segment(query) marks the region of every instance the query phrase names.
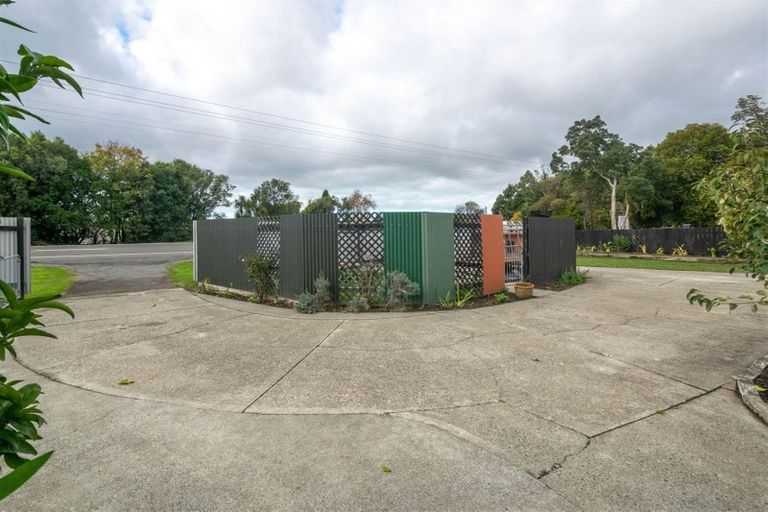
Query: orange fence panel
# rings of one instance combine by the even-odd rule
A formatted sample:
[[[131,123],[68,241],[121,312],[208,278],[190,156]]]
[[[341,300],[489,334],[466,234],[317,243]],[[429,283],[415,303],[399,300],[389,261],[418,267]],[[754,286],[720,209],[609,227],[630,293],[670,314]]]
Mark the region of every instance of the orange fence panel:
[[[503,224],[503,217],[500,215],[480,215],[481,227],[481,235],[483,266],[483,294],[487,295],[498,292],[505,289],[505,262]]]

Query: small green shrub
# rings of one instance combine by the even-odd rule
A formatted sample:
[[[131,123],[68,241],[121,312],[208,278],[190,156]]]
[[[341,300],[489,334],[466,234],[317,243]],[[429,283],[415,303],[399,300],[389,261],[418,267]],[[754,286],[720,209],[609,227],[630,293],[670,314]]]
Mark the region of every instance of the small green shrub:
[[[610,253],[615,252],[615,247],[612,242],[606,242],[601,244],[601,248],[602,252]]]
[[[406,301],[410,298],[418,294],[420,290],[419,284],[410,280],[406,274],[400,271],[391,271],[386,274],[379,291],[384,298],[388,309],[393,309],[402,310],[405,306]]]
[[[261,301],[277,296],[277,284],[275,278],[277,271],[277,262],[272,258],[257,253],[249,256],[244,260],[249,280],[254,284],[254,289],[256,298]]]
[[[717,248],[713,247],[709,247],[708,250],[709,253],[712,258],[714,258],[718,256],[718,252]]]
[[[509,301],[509,296],[507,292],[503,291],[496,294],[494,294],[494,301],[499,304],[506,303]]]
[[[612,242],[613,246],[617,252],[630,252],[632,247],[632,241],[626,236],[619,234],[613,236]]]
[[[303,292],[297,297],[297,301],[295,302],[294,307],[297,312],[308,314],[312,314],[316,313],[320,310],[314,299],[314,295],[307,292]]]
[[[557,280],[557,284],[561,286],[573,286],[583,284],[587,279],[588,270],[584,270],[580,271],[576,270],[568,270],[563,273]]]
[[[472,289],[462,290],[457,283],[456,288],[456,296],[455,303],[456,307],[461,308],[472,299],[475,297],[476,290]]]
[[[647,254],[647,245],[645,244],[640,244],[638,245],[639,251],[643,254]]]
[[[315,293],[303,292],[298,296],[294,307],[297,312],[311,314],[323,311],[331,304],[331,286],[329,282],[321,272],[314,282]]]
[[[454,307],[454,302],[453,298],[452,293],[451,291],[448,291],[445,297],[440,299],[440,304],[441,308],[446,309],[450,309]]]
[[[360,294],[356,294],[350,298],[347,304],[347,310],[354,313],[363,312],[370,310],[370,305],[366,297],[365,297]]]
[[[664,255],[665,253],[665,251],[663,247],[660,247],[655,251],[657,255]]]
[[[673,247],[672,255],[675,256],[687,256],[688,254],[687,250],[684,247],[684,245],[679,245],[674,248]]]

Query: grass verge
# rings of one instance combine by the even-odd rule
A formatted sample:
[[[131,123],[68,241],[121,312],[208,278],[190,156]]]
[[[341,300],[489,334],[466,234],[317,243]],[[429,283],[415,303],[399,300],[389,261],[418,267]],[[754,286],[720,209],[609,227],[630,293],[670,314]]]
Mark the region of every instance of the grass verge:
[[[193,278],[193,264],[192,260],[186,260],[171,265],[168,270],[170,279],[176,285],[186,288],[193,288],[196,284]]]
[[[61,267],[38,265],[31,266],[31,293],[26,297],[36,297],[66,292],[75,280],[75,274]]]
[[[661,270],[686,271],[719,272],[728,272],[734,265],[730,263],[712,263],[656,260],[634,258],[621,258],[577,256],[577,266],[596,267],[625,268]]]

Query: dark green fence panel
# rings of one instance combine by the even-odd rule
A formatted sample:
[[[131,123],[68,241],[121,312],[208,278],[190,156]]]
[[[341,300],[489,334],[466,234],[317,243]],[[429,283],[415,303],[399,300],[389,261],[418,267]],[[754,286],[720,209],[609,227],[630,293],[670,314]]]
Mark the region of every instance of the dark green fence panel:
[[[333,296],[336,300],[338,289],[338,248],[337,241],[338,233],[337,216],[333,214],[293,214],[280,216],[281,241],[280,246],[280,276],[279,283],[280,295],[287,298],[295,298],[303,292],[314,292],[314,281],[321,273],[330,281]]]
[[[571,219],[563,219],[531,217],[524,219],[524,268],[527,280],[537,284],[552,283],[556,281],[564,271],[576,269],[576,257],[575,222]]]
[[[384,212],[383,217],[384,231],[384,272],[402,271],[413,281],[421,286],[423,282],[422,267],[422,214],[418,212]],[[413,299],[421,301],[421,294]]]
[[[276,259],[279,252],[280,238],[279,222],[276,217],[219,219],[196,221],[194,251],[196,276],[199,281],[205,280],[211,284],[241,290],[252,291],[253,287],[247,276],[243,259],[252,254],[259,253]]]
[[[423,258],[422,263],[423,267],[422,296],[423,303],[437,303],[449,293],[454,292],[456,279],[455,269],[454,232],[454,213],[422,213],[422,252]]]
[[[455,287],[454,218],[453,214],[445,213],[410,212],[387,212],[383,214],[384,220],[384,266],[386,272],[397,270],[404,272],[411,280],[419,284],[421,290],[419,296],[413,299],[426,303],[436,303]]]

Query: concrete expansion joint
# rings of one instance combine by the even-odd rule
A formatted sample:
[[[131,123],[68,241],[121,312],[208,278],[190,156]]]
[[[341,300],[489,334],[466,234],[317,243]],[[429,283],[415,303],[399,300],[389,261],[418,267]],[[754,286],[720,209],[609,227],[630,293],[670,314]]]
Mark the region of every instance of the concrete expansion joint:
[[[316,350],[340,328],[345,322],[345,320],[341,320],[337,324],[323,339],[303,356],[295,363],[274,382],[269,386],[241,411],[241,413],[245,413],[251,407],[261,398],[271,390],[285,378],[308,357]]]
[[[107,317],[102,317],[89,320],[81,320],[73,319],[52,323],[46,323],[46,328],[61,326],[66,326],[91,323],[100,323],[106,320],[109,320],[117,318],[129,318],[149,314],[155,311],[147,311],[143,312],[119,315]],[[207,307],[202,304],[201,305],[187,306],[160,311],[163,313],[167,313]],[[68,297],[66,302],[69,302]]]

